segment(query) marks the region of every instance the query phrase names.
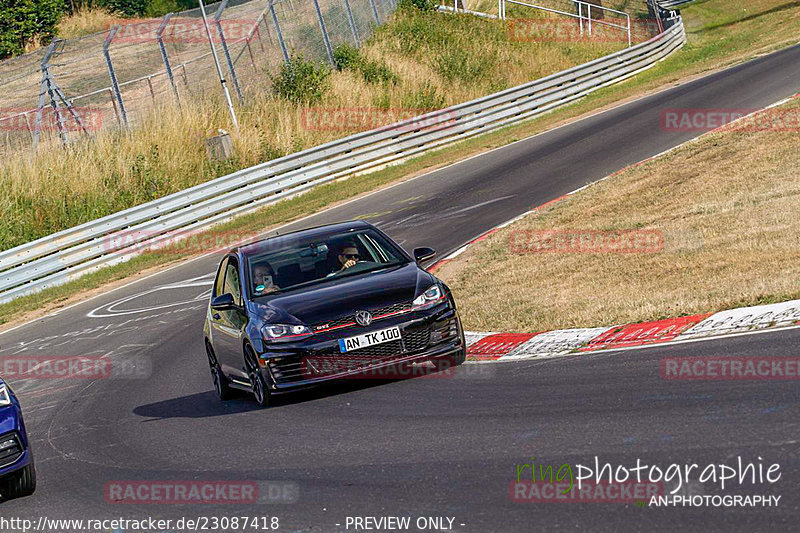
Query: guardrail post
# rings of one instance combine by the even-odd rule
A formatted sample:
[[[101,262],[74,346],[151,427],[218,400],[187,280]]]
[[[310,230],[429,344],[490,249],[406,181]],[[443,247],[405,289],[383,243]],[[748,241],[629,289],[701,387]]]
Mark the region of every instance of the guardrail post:
[[[631,23],[630,15],[626,13],[627,24],[628,38],[628,45],[629,49],[632,46]]]
[[[335,66],[332,47],[329,38],[324,20],[319,4],[318,0],[312,0],[317,14],[325,48],[329,61],[332,66]]]
[[[354,39],[355,46],[358,47],[360,46],[358,33],[356,27],[353,16],[349,0],[344,0],[344,3],[347,14],[348,20],[349,25]]]
[[[167,51],[163,39],[163,33],[170,20],[174,14],[169,12],[163,19],[156,35],[162,58],[165,67],[166,73],[170,83],[176,103],[180,108],[180,99],[177,87],[174,78]]]
[[[56,43],[54,38],[46,50],[41,63],[42,79],[37,109],[36,118],[33,141],[33,150],[37,148],[40,136],[43,114],[45,103],[45,95],[49,94],[48,86],[50,82],[49,63],[50,58],[54,52]]]
[[[376,7],[375,0],[369,0],[376,23],[376,24],[380,25],[381,23],[378,12]]]
[[[269,4],[269,8],[272,20],[275,27],[280,46],[285,63],[288,64],[290,63],[290,59],[286,45],[274,7],[274,0],[270,0]]]
[[[221,84],[233,125],[237,132],[239,131],[239,126],[226,81],[216,51],[208,22],[203,0],[198,0],[199,5],[207,38],[211,49],[211,53],[220,83]],[[185,73],[185,63],[184,65],[184,75]]]
[[[228,0],[222,0],[214,16],[214,20],[217,30],[223,51],[230,72],[234,87],[239,98],[240,102],[244,103],[244,98],[229,51],[221,22],[222,11],[227,7]]]
[[[592,4],[587,4],[588,16],[588,32],[591,37],[592,34],[592,21],[591,10]]]
[[[119,25],[116,25],[111,28],[103,46],[103,52],[111,81],[112,90],[117,101],[123,124],[126,129],[128,128],[127,114],[116,76],[110,56],[109,47],[120,27]]]

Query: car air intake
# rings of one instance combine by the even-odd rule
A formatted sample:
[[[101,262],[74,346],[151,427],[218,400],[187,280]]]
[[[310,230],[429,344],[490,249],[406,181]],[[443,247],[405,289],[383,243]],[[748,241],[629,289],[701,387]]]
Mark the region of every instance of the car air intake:
[[[0,436],[0,468],[7,466],[17,461],[22,454],[23,450],[19,437],[14,433],[7,433]]]

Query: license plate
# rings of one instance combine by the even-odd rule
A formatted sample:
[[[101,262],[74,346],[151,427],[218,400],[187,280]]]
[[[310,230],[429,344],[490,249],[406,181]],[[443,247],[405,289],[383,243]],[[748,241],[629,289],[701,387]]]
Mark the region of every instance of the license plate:
[[[340,350],[343,353],[366,347],[401,339],[401,335],[399,327],[393,327],[343,339],[338,339]]]

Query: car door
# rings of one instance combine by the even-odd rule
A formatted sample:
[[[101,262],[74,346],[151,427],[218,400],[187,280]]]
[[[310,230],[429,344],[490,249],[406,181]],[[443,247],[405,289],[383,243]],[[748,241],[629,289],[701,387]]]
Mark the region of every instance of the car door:
[[[221,285],[215,285],[215,296],[231,294],[236,305],[235,309],[217,311],[212,309],[212,326],[214,330],[214,347],[217,358],[225,374],[234,377],[246,377],[243,364],[242,335],[247,319],[243,306],[242,287],[238,264],[238,259],[234,256],[229,256],[226,260],[219,273]]]

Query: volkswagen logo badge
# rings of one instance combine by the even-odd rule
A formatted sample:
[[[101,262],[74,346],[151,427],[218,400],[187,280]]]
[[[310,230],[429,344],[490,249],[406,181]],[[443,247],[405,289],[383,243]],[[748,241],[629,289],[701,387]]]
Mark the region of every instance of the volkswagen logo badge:
[[[362,310],[355,313],[355,320],[358,325],[363,326],[367,326],[371,324],[372,320],[372,315],[367,311]]]

